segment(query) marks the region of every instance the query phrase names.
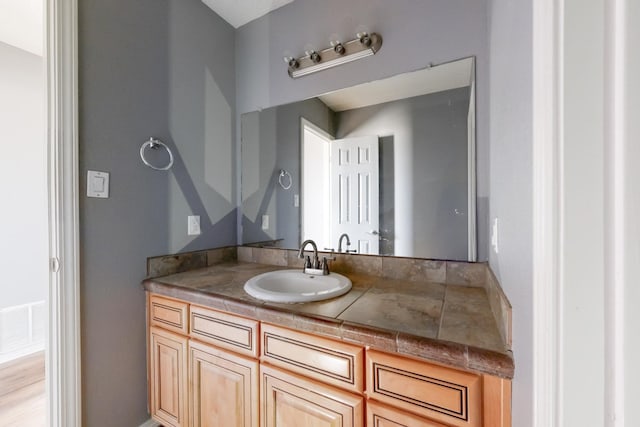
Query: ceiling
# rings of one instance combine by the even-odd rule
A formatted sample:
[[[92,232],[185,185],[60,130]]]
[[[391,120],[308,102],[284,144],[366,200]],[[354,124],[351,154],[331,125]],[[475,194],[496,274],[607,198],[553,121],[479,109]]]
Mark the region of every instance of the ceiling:
[[[2,42],[35,54],[41,56],[43,48],[43,0],[0,0],[0,42]]]
[[[201,0],[221,17],[235,28],[239,28],[241,26],[289,3],[295,0]]]
[[[330,108],[336,112],[343,111],[426,94],[463,87],[470,85],[474,73],[472,57],[463,59],[416,71],[397,75],[389,78],[366,83],[329,93],[318,97]]]

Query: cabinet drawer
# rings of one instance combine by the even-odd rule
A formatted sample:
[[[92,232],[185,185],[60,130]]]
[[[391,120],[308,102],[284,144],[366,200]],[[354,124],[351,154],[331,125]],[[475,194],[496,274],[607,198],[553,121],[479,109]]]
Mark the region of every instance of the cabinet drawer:
[[[150,311],[149,316],[151,325],[158,326],[178,333],[187,334],[188,328],[188,305],[187,303],[161,297],[151,294],[149,302]]]
[[[258,356],[258,326],[259,322],[229,314],[205,308],[192,305],[190,312],[190,337],[242,354],[257,358]]]
[[[364,351],[362,347],[333,340],[310,335],[271,325],[262,324],[262,335],[261,360],[341,388],[359,393],[363,392],[364,383],[363,379]]]
[[[471,427],[482,426],[482,378],[477,375],[446,368],[428,363],[371,350],[367,352],[367,393],[369,397],[405,410],[449,425]]]
[[[380,404],[372,400],[367,401],[366,418],[366,427],[447,427],[442,424],[431,421],[403,411]]]

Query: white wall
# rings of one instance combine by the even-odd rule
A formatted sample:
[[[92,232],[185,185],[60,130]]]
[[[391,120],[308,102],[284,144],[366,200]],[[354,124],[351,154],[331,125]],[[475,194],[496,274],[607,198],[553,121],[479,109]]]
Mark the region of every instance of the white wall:
[[[532,0],[491,0],[489,11],[490,102],[490,218],[499,218],[499,254],[490,250],[490,265],[497,276],[513,306],[513,348],[516,369],[513,384],[513,414],[514,426],[527,427],[532,425],[533,415],[533,366],[532,243],[532,90]]]
[[[0,122],[0,206],[0,270],[2,274],[0,285],[0,309],[7,307],[45,300],[48,280],[48,235],[47,229],[46,150],[44,124],[44,73],[42,57],[0,42]]]

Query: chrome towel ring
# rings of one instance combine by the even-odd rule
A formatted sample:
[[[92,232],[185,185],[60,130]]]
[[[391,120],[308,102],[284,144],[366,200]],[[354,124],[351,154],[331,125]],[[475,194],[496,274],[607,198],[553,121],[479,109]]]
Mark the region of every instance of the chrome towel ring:
[[[151,137],[143,143],[140,149],[140,156],[144,164],[152,169],[162,171],[170,169],[172,167],[174,160],[172,152],[168,146],[160,140],[153,137]],[[155,166],[148,162],[144,155],[145,151],[147,147],[156,150],[160,147],[166,149],[169,156],[169,161],[167,165],[162,167]]]
[[[283,169],[281,169],[279,174],[278,181],[281,187],[285,190],[287,190],[291,188],[292,184],[292,179],[291,174],[287,171]],[[283,182],[283,177],[285,179],[284,180],[288,180],[288,184],[285,185]]]

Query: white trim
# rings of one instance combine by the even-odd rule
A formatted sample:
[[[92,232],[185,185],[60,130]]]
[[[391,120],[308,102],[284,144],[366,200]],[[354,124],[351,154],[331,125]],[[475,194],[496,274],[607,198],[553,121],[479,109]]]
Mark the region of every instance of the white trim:
[[[162,425],[159,423],[150,418],[151,419],[149,419],[139,426],[140,427],[158,427]]]
[[[561,168],[562,78],[561,66],[562,38],[562,0],[536,0],[533,4],[533,267],[533,388],[534,427],[548,427],[559,426],[559,417],[561,406],[561,397],[558,392],[558,373],[561,369],[559,356],[560,346],[559,342],[561,327],[558,323],[562,318],[559,312],[561,305],[560,273],[562,252],[561,231],[562,208],[560,195],[561,187]]]
[[[51,266],[49,298],[49,327],[47,365],[47,389],[49,398],[48,425],[52,427],[76,427],[81,425],[80,336],[79,283],[78,155],[77,100],[77,0],[46,0],[45,46],[47,89],[47,126],[49,193],[49,222]]]
[[[475,108],[476,104],[475,73],[475,57],[472,57],[470,90],[469,107],[467,121],[468,127],[467,131],[468,135],[467,171],[468,177],[468,205],[467,210],[468,232],[468,261],[473,262],[477,262],[477,211],[476,207],[477,203],[476,148],[476,112]]]
[[[625,104],[626,86],[625,72],[626,0],[612,0],[605,3],[605,59],[604,63],[605,79],[604,119],[605,135],[604,153],[605,161],[604,185],[605,193],[604,211],[605,217],[605,246],[604,255],[605,283],[605,426],[610,427],[625,427],[625,405],[624,313],[625,303],[624,295],[625,275],[625,211]]]

